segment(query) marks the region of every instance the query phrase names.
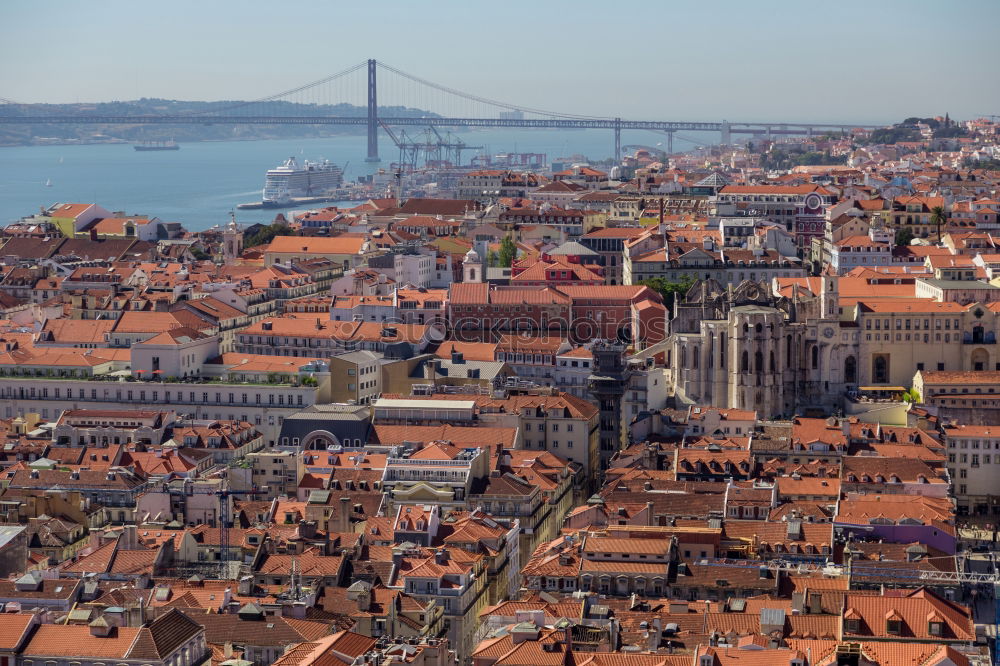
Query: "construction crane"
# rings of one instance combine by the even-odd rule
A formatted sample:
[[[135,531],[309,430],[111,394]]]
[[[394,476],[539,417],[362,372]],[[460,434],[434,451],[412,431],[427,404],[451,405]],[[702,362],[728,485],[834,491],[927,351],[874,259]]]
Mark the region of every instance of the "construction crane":
[[[233,490],[228,488],[216,490],[195,490],[185,483],[185,495],[201,494],[206,495],[216,495],[219,501],[218,520],[220,530],[219,535],[220,580],[226,580],[231,547],[230,534],[230,529],[233,525],[232,508],[229,499],[234,496],[250,496],[262,494],[264,492],[254,488],[250,490]]]

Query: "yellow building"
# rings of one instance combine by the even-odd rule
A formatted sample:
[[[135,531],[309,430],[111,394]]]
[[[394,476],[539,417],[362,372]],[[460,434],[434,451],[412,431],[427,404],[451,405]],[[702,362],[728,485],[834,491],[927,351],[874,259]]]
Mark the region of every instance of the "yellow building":
[[[979,371],[1000,369],[1000,351],[996,347],[997,334],[1000,327],[999,307],[995,304],[985,305],[977,303],[966,305],[954,302],[939,302],[926,299],[889,299],[858,302],[857,323],[860,331],[856,372],[861,386],[883,385],[908,387],[917,371]]]

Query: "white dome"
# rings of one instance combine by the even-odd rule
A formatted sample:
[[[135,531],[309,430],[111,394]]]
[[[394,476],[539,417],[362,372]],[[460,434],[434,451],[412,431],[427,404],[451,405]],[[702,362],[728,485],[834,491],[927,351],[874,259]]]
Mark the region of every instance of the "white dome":
[[[479,254],[474,249],[470,249],[466,254],[463,261],[465,263],[481,263],[481,259]]]

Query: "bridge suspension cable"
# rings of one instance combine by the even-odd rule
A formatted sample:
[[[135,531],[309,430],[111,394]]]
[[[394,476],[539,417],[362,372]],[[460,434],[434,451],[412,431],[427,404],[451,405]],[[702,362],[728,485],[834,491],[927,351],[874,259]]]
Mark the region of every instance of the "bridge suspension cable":
[[[378,66],[397,75],[419,84],[478,103],[494,106],[510,110],[556,118],[597,120],[610,120],[609,118],[556,112],[520,106],[466,93],[410,74],[379,61]]]
[[[244,107],[255,104],[273,101],[315,88],[333,81],[353,73],[367,66],[367,61],[363,61],[353,66],[324,78],[264,97],[227,106],[206,111],[200,111],[189,114],[194,116],[219,113],[220,112]]]

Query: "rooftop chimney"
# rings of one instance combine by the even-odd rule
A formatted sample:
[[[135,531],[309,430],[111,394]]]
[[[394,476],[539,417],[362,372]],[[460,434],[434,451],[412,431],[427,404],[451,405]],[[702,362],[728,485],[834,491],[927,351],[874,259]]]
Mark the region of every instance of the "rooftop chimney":
[[[338,500],[340,504],[337,519],[337,532],[344,533],[352,532],[350,520],[350,497],[342,497]]]

